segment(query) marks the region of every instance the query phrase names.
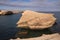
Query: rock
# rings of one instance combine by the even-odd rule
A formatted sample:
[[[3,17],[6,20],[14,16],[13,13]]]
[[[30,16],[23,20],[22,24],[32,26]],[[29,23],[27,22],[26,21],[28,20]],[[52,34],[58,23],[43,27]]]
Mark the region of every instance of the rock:
[[[26,10],[26,12],[25,10],[23,14],[22,12],[22,16],[17,23],[18,26],[17,27],[27,28],[34,29],[43,29],[47,28],[52,27],[56,20],[56,17],[55,19],[54,14],[44,13],[40,13],[28,10]]]
[[[0,13],[0,15],[5,15],[7,11],[3,10],[1,10]]]
[[[5,15],[10,15],[14,13],[11,11],[7,11]]]
[[[1,13],[1,9],[0,11]]]
[[[0,10],[0,15],[10,15],[14,13],[12,11]]]
[[[19,35],[24,35],[28,34],[28,32],[18,32]]]
[[[19,38],[15,39],[11,39],[14,40],[60,40],[60,34],[56,33],[55,34],[51,34],[45,35],[45,34],[39,37],[32,38],[22,39]]]

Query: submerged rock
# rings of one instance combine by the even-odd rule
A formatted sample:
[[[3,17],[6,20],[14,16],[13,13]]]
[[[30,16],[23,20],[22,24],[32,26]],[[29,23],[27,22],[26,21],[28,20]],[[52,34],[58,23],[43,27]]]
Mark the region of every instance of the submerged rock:
[[[39,37],[32,38],[22,39],[19,38],[15,39],[9,39],[12,40],[60,40],[60,34],[56,33],[54,34],[52,34],[48,35],[50,34],[46,35],[45,34]]]
[[[18,32],[19,35],[25,35],[29,32]]]
[[[17,23],[18,26],[17,27],[27,28],[34,29],[43,29],[47,28],[52,27],[56,20],[56,17],[55,19],[54,14],[44,13],[40,13],[28,10],[26,10],[26,12],[25,10],[23,14],[22,12],[22,16]]]

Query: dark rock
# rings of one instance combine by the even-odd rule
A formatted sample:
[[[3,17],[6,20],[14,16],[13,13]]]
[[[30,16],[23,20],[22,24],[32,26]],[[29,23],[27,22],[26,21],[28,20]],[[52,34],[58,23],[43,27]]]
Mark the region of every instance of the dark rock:
[[[1,13],[1,9],[0,11]]]
[[[5,15],[10,15],[14,13],[11,11],[7,11]]]

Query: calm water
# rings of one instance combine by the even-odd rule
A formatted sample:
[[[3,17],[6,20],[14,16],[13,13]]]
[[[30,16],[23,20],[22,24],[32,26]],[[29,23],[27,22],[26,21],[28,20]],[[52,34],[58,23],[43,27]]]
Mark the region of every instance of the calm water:
[[[0,16],[0,40],[5,40],[5,39],[7,40],[11,38],[14,38],[17,32],[19,30],[16,28],[16,22],[19,20],[20,17],[21,17],[21,14],[8,15],[8,16]],[[60,32],[60,12],[56,12],[52,14],[55,14],[56,19],[57,18],[57,21],[56,22],[57,24],[54,25],[53,27],[48,30],[52,31],[52,32]],[[41,32],[41,33],[47,33],[48,31],[45,30],[45,31],[42,30],[42,31],[39,31],[37,32],[37,31],[29,30],[30,31],[28,35],[32,37],[32,36],[35,36],[40,33],[39,32]],[[37,34],[34,34],[34,33],[37,33]],[[42,31],[44,31],[42,32]],[[31,36],[31,35],[33,35]],[[32,32],[32,33],[31,32]],[[21,37],[21,36],[20,36]],[[28,36],[27,36],[28,37]]]
[[[3,39],[1,40],[11,38],[15,36],[13,35],[15,35],[17,31],[16,27],[16,23],[19,19],[21,15],[22,14],[14,14],[14,15],[2,16],[0,16],[0,39]]]

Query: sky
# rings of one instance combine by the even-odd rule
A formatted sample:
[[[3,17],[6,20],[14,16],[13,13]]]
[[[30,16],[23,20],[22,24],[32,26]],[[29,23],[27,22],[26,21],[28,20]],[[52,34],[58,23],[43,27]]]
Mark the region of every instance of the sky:
[[[60,11],[60,0],[0,0],[0,9],[13,10],[28,10],[41,11]]]

